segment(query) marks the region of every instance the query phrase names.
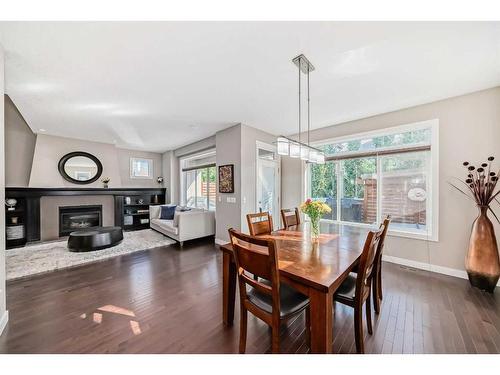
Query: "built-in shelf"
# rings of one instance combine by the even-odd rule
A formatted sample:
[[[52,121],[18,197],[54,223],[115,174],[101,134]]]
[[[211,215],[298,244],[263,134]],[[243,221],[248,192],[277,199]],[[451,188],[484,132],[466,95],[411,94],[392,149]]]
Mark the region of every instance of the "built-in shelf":
[[[9,187],[5,189],[5,198],[15,198],[18,202],[15,210],[11,211],[5,210],[6,214],[6,228],[21,225],[24,227],[24,237],[20,239],[8,240],[6,242],[7,248],[22,246],[27,242],[40,241],[41,237],[41,225],[40,198],[44,196],[78,196],[101,195],[109,195],[114,197],[114,222],[116,226],[120,226],[126,230],[144,229],[149,227],[149,223],[145,224],[140,224],[140,219],[149,214],[146,213],[136,214],[131,214],[134,219],[132,225],[124,225],[125,207],[147,207],[152,204],[161,204],[165,203],[166,188],[85,188],[81,187],[69,188],[39,188],[17,187]],[[18,224],[13,224],[11,221],[13,216],[18,216]],[[129,205],[125,205],[125,197],[130,197],[132,201]],[[143,200],[143,203],[138,203],[139,198]]]

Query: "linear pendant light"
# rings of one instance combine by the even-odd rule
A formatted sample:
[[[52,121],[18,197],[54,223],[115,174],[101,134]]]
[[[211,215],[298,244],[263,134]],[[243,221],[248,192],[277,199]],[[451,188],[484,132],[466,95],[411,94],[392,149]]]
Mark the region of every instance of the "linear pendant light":
[[[325,156],[323,151],[310,146],[310,95],[309,72],[316,70],[310,61],[302,54],[291,60],[298,67],[298,82],[299,86],[298,95],[298,124],[299,128],[298,135],[298,141],[289,138],[284,136],[279,136],[276,141],[277,147],[277,151],[279,155],[288,156],[294,158],[299,158],[309,163],[324,164],[325,160]],[[301,75],[303,72],[307,77],[307,142],[301,142],[301,123],[302,119],[301,104],[302,100],[301,85]]]

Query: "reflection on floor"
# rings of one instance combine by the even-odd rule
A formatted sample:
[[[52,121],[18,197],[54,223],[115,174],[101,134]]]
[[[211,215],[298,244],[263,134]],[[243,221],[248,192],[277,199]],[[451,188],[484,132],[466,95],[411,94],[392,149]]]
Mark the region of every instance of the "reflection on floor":
[[[236,353],[238,349],[238,311],[234,327],[223,327],[221,320],[222,313],[221,290],[221,256],[216,247],[205,239],[186,244],[182,251],[175,245],[123,256],[101,262],[8,283],[7,294],[10,322],[0,340],[0,352],[19,353]],[[465,280],[405,268],[391,264],[384,264],[384,297],[381,314],[374,321],[374,335],[366,337],[366,351],[373,353],[500,353],[500,299],[495,296],[472,289]],[[333,351],[343,353],[355,352],[352,309],[337,304],[335,314]],[[282,353],[307,353],[309,349],[304,335],[304,317],[300,316],[282,328]],[[267,353],[270,348],[270,332],[265,324],[250,315],[249,319],[247,353]]]

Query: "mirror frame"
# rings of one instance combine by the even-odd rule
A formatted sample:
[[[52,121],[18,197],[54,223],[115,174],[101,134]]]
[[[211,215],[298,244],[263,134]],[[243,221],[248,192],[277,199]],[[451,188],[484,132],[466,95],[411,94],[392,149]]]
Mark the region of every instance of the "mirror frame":
[[[102,173],[103,169],[102,165],[98,158],[91,154],[86,152],[80,151],[75,151],[77,152],[72,152],[65,155],[59,160],[58,167],[59,172],[64,179],[72,183],[76,184],[80,184],[80,185],[93,183],[99,179]],[[88,180],[83,181],[81,180],[77,180],[68,175],[65,170],[64,167],[67,161],[71,158],[78,156],[86,157],[94,161],[97,167],[97,172],[95,176]]]

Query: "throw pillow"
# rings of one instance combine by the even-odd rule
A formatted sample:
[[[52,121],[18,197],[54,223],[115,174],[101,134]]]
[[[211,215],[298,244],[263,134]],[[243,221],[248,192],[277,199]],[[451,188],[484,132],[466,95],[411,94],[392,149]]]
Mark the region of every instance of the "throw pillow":
[[[176,205],[171,205],[173,206],[161,206],[160,217],[160,219],[167,220],[173,220],[176,208]]]

